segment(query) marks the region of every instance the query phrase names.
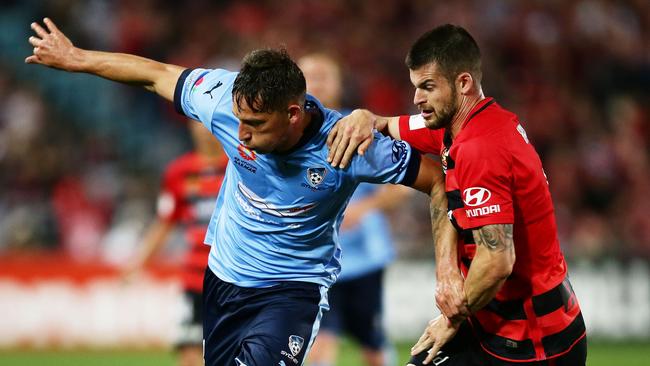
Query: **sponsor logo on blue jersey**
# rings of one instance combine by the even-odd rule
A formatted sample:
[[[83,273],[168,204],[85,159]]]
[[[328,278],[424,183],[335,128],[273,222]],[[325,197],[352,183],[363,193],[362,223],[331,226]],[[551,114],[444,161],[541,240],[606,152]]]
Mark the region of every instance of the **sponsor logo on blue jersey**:
[[[240,143],[237,148],[238,151],[241,157],[245,159],[245,160],[252,161],[256,160],[257,156],[255,152],[246,147],[242,144]]]

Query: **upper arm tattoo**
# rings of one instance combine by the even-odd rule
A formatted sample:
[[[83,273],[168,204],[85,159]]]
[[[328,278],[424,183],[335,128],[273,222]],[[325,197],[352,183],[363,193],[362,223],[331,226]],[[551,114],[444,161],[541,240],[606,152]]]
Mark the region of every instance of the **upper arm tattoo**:
[[[487,225],[474,230],[473,231],[473,236],[476,244],[484,246],[492,251],[499,251],[501,252],[512,249],[513,245],[513,224],[496,224],[494,225]]]

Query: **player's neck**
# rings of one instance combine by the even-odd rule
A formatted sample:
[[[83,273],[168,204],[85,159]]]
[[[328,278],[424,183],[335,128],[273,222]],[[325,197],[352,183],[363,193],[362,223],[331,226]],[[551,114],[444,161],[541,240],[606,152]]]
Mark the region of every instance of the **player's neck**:
[[[459,102],[458,110],[452,120],[451,125],[451,134],[452,138],[456,137],[462,129],[465,122],[474,108],[482,101],[486,98],[480,88],[477,93],[465,96],[461,96],[461,100]]]

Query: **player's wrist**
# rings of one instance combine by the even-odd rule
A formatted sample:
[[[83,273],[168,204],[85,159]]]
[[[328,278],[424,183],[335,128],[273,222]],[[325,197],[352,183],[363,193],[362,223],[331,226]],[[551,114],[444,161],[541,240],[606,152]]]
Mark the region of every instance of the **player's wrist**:
[[[69,57],[69,62],[67,66],[67,71],[74,72],[91,72],[91,64],[88,60],[90,57],[90,51],[75,47],[70,50]]]
[[[371,115],[373,119],[373,129],[374,129],[382,133],[385,131],[388,125],[388,118],[375,115],[370,112],[369,112]]]

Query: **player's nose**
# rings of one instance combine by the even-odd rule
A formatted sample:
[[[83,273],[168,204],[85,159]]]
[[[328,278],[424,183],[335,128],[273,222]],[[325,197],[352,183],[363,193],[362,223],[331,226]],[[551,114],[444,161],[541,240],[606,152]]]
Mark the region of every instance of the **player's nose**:
[[[238,133],[238,137],[240,141],[245,142],[251,139],[252,135],[251,131],[243,124],[239,123]]]
[[[417,106],[418,105],[426,102],[426,97],[424,91],[419,88],[416,88],[415,91],[413,99],[413,104]]]

